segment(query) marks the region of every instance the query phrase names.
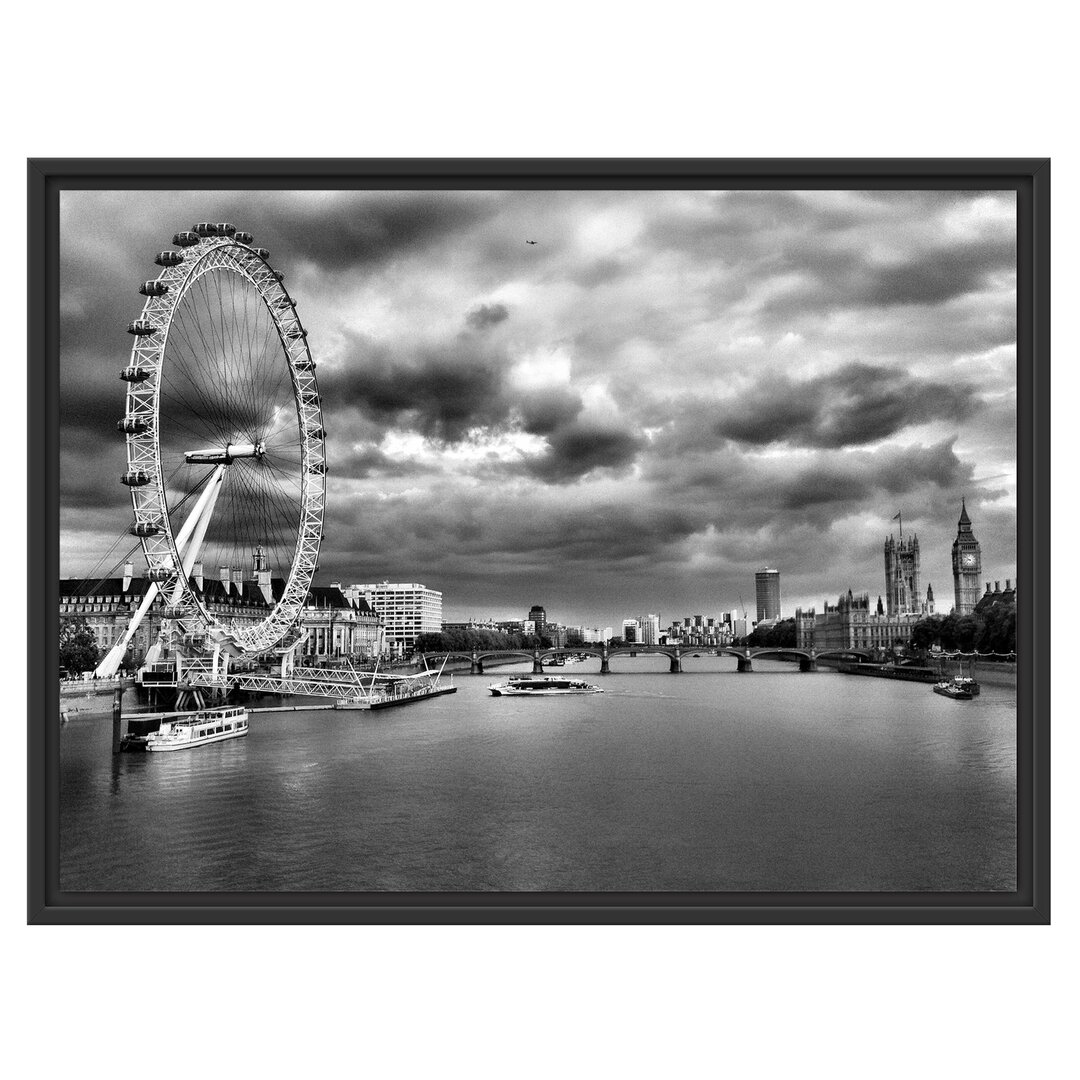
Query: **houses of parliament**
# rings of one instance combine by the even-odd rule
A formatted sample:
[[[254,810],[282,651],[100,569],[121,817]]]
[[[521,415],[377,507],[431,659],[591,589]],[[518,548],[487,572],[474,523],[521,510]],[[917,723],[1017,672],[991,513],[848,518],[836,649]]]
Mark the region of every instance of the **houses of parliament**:
[[[885,591],[872,606],[869,592],[841,595],[836,604],[825,603],[823,611],[797,609],[795,614],[796,646],[819,651],[846,648],[886,650],[909,641],[916,621],[936,613],[932,584],[928,582],[924,593],[921,582],[920,551],[917,533],[904,536],[901,523],[899,538],[890,535],[884,542]],[[980,595],[980,580],[982,571],[981,546],[973,532],[972,523],[966,509],[966,499],[962,501],[956,536],[952,546],[953,610],[957,615],[973,614],[999,602],[1015,603],[1015,584],[1007,579],[1003,591],[997,581],[993,590],[987,581],[985,594]]]

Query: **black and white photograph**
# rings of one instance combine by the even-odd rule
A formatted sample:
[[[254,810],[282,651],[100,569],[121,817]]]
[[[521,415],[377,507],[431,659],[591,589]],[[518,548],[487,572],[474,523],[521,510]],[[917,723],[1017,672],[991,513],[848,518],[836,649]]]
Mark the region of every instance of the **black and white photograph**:
[[[60,894],[342,894],[390,902],[396,896],[723,898],[738,895],[984,898],[1006,904],[1019,893],[1018,614],[1031,604],[1032,568],[1017,539],[1024,481],[1018,461],[1018,189],[989,183],[797,183],[664,184],[168,187],[63,186],[58,195],[58,554],[57,883]]]

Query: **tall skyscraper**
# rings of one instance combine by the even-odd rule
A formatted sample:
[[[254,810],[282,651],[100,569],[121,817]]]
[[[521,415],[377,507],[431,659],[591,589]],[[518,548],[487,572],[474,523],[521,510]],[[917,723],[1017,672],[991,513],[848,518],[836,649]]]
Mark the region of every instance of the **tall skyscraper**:
[[[526,619],[534,624],[535,634],[542,637],[546,632],[546,613],[544,608],[539,605],[533,605]]]
[[[962,509],[958,524],[958,532],[952,546],[952,565],[954,581],[954,609],[957,616],[972,613],[980,599],[979,585],[982,571],[981,558],[981,546],[973,534],[971,521],[966,510],[966,501],[962,499]]]
[[[766,567],[755,574],[757,609],[757,621],[780,619],[781,613],[780,571]]]
[[[920,590],[920,560],[919,543],[916,533],[904,538],[901,530],[899,540],[890,535],[885,541],[884,552],[887,614],[891,616],[921,612],[922,598]]]

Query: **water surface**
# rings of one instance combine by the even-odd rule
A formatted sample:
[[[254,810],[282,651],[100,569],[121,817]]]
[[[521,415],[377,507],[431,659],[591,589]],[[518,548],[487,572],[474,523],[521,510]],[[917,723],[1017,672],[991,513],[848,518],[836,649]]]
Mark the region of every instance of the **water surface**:
[[[616,658],[611,676],[599,677],[597,660],[565,667],[565,674],[594,675],[606,693],[566,698],[494,698],[485,689],[514,667],[476,677],[456,675],[457,694],[375,713],[323,711],[253,714],[249,737],[172,754],[112,754],[109,715],[79,713],[61,731],[60,877],[64,891],[606,891],[1013,891],[1016,886],[1015,692],[989,686],[970,704],[942,699],[922,684],[799,671],[791,664],[758,660],[753,674],[736,674],[733,658],[687,658],[683,675],[670,675],[663,657]]]

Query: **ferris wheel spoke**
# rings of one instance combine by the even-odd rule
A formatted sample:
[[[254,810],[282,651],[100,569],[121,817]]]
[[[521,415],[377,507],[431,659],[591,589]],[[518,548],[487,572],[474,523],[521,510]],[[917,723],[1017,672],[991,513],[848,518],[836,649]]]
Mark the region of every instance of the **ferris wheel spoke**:
[[[273,499],[271,491],[254,482],[254,478],[250,473],[243,477],[242,484],[248,493],[250,512],[247,524],[252,548],[260,548],[269,568],[283,573],[285,564],[289,561],[289,540],[295,535],[296,521],[290,521],[281,503]]]
[[[212,382],[200,384],[195,373],[208,367],[206,359],[190,341],[183,316],[177,324],[180,356],[174,357],[174,371],[186,381],[183,388],[175,382],[171,383],[175,391],[192,412],[206,423],[212,425],[216,433],[223,437],[227,434],[224,430],[226,419],[222,403],[214,398],[204,387],[214,386]]]
[[[199,340],[200,351],[196,353],[194,345],[194,339],[192,339],[192,354],[201,358],[201,364],[196,365],[204,370],[216,365],[216,347],[207,341],[202,321],[195,319],[194,328]],[[204,395],[203,399],[206,403],[211,413],[222,426],[223,434],[227,421],[226,403],[219,400],[215,401],[208,395]],[[216,389],[216,380],[207,380],[206,385]],[[211,325],[209,332],[213,338],[213,330]],[[197,302],[193,306],[197,309]]]

